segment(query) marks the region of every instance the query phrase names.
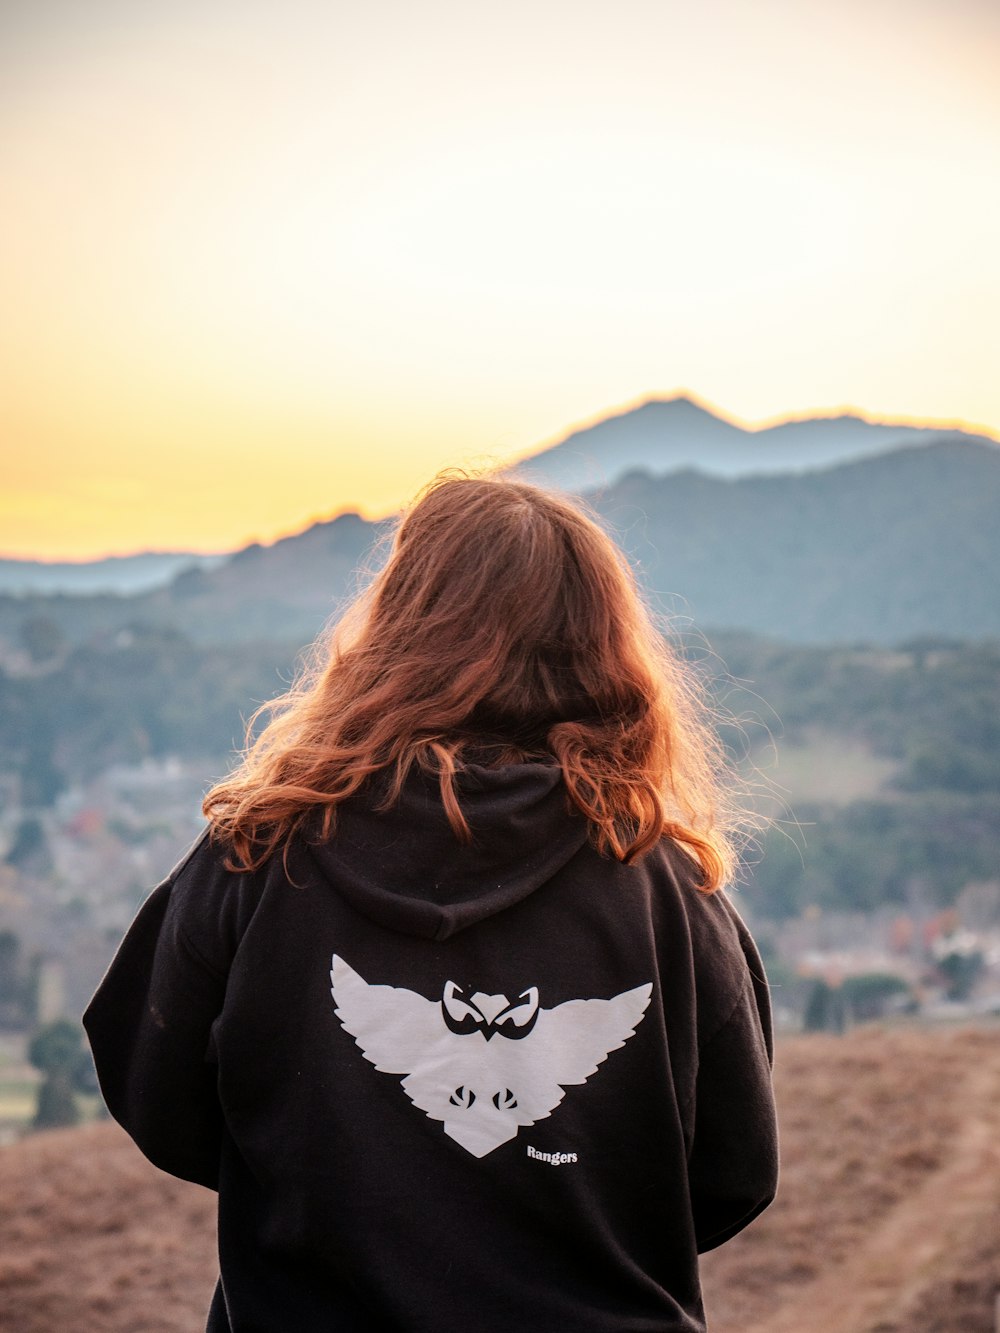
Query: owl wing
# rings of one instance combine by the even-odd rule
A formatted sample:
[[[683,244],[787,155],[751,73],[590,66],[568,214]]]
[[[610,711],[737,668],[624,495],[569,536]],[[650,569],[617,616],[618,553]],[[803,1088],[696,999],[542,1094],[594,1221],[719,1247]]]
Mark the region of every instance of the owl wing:
[[[332,955],[331,991],[336,1007],[336,1013],[346,1031],[355,1039],[364,1056],[381,1073],[408,1074],[415,1069],[440,1037],[444,1028],[440,1005],[410,990],[382,984],[370,985],[339,956]]]
[[[585,999],[572,1000],[540,1013],[534,1032],[522,1043],[531,1047],[532,1062],[537,1068],[546,1070],[550,1081],[563,1086],[584,1083],[612,1051],[620,1048],[633,1035],[649,1004],[652,986],[648,983],[609,999]]]

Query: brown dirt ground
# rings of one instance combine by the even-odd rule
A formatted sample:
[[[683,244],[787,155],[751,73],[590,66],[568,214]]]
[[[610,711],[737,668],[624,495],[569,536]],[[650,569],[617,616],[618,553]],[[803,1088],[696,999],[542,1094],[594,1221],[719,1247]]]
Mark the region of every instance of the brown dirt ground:
[[[746,1232],[702,1261],[706,1303],[713,1333],[994,1333],[996,1300],[1000,1287],[1000,1027],[958,1030],[860,1028],[842,1038],[817,1036],[789,1039],[779,1045],[776,1072],[782,1139],[782,1180],[777,1203]]]
[[[0,1151],[0,1327],[8,1333],[184,1333],[202,1329],[217,1273],[214,1239],[215,1198],[209,1191],[175,1180],[148,1164],[117,1124],[103,1122],[78,1129],[44,1132]]]
[[[779,1045],[776,1073],[782,1132],[782,1182],[778,1200],[750,1229],[702,1261],[711,1333],[994,1333],[995,1294],[1000,1290],[1000,1027],[930,1031],[872,1026],[838,1037],[789,1037]],[[172,1179],[147,1164],[116,1125],[105,1123],[34,1136],[0,1152],[0,1329],[12,1333],[194,1333],[202,1328],[215,1277],[214,1196]]]

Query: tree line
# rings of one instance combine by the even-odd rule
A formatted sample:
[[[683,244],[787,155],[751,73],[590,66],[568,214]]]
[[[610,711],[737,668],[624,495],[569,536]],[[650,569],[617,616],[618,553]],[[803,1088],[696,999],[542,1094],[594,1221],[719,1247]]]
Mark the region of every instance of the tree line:
[[[1000,644],[923,639],[892,649],[860,645],[796,646],[740,634],[720,633],[679,646],[700,671],[719,707],[721,734],[737,760],[768,732],[780,748],[823,732],[851,738],[894,765],[895,776],[874,798],[796,803],[789,821],[776,823],[747,861],[754,910],[771,917],[795,916],[805,905],[863,911],[894,902],[926,901],[947,906],[968,882],[996,876],[1000,830]],[[246,718],[258,704],[284,691],[294,671],[299,646],[269,642],[211,647],[194,643],[177,629],[137,624],[70,650],[35,672],[13,675],[0,670],[0,777],[12,783],[25,816],[2,854],[13,865],[38,853],[39,829],[31,813],[52,804],[61,791],[114,765],[173,755],[204,760],[222,772],[243,740]],[[36,624],[33,642],[46,642]]]

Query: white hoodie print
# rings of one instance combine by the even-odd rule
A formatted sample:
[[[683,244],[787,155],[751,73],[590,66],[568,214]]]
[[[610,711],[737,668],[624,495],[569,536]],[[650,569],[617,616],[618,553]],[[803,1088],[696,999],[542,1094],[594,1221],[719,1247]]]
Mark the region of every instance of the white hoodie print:
[[[649,1004],[652,986],[648,983],[606,999],[573,999],[548,1010],[540,1007],[537,987],[530,987],[511,1002],[507,996],[476,992],[467,998],[452,981],[445,985],[441,1001],[432,1001],[409,989],[368,983],[335,953],[330,974],[337,1018],[379,1072],[404,1075],[401,1086],[412,1102],[432,1119],[442,1121],[445,1133],[478,1159],[515,1137],[520,1129],[550,1115],[563,1099],[565,1086],[584,1084],[615,1049],[619,1049],[633,1035]]]

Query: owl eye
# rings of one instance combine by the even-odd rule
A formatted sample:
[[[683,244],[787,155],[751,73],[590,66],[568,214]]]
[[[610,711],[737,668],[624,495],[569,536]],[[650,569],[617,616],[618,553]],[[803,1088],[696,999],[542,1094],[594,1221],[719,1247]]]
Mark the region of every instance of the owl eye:
[[[492,1100],[497,1109],[508,1110],[516,1108],[518,1103],[514,1095],[510,1090],[505,1088],[495,1093]]]
[[[463,1085],[455,1089],[449,1098],[450,1103],[454,1105],[468,1108],[476,1101],[475,1092]]]

